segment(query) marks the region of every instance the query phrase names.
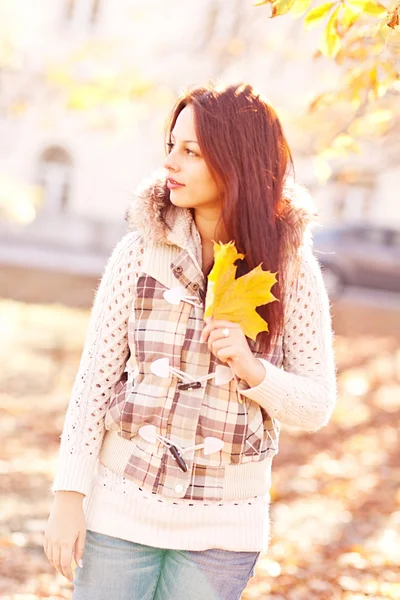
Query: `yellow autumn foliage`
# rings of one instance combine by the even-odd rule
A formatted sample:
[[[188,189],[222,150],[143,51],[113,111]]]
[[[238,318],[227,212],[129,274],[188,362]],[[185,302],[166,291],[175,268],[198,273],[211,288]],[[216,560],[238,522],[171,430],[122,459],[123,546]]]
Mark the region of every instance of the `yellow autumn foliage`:
[[[270,290],[277,281],[275,273],[262,270],[261,264],[248,273],[235,280],[237,267],[234,263],[239,259],[243,259],[245,255],[238,253],[233,241],[226,244],[214,243],[214,266],[208,277],[208,287],[206,299],[205,317],[212,317],[219,320],[228,320],[240,324],[246,336],[255,341],[258,334],[263,331],[268,331],[268,323],[255,311],[256,307],[278,300]]]

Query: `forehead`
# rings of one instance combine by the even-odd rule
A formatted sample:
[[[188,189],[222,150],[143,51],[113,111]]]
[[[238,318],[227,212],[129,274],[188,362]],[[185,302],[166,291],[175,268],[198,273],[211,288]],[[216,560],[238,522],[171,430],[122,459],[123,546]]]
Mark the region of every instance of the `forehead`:
[[[172,131],[175,137],[187,140],[197,140],[197,136],[195,128],[194,117],[194,112],[192,106],[188,105],[180,112],[174,127]]]

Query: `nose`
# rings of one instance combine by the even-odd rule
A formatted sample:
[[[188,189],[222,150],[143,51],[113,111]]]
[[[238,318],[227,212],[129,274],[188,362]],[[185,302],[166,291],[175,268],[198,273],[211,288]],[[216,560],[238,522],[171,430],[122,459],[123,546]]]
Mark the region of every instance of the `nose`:
[[[164,161],[164,168],[170,171],[174,171],[175,172],[179,171],[179,167],[174,150],[173,148],[170,153],[169,152]]]

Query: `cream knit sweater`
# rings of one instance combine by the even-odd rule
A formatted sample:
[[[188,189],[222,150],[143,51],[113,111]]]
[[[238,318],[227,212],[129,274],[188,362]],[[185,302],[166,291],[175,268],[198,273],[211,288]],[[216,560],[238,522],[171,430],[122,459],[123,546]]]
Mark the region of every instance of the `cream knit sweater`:
[[[94,301],[86,341],[63,429],[56,475],[52,490],[74,490],[85,494],[84,507],[88,529],[109,535],[157,547],[193,550],[213,548],[242,551],[266,551],[269,539],[269,496],[249,498],[244,501],[217,503],[170,499],[147,493],[131,481],[111,471],[97,461],[104,434],[104,417],[112,389],[128,363],[127,325],[135,286],[135,275],[140,258],[137,254],[138,234],[131,231],[120,241],[109,260]],[[335,377],[329,304],[318,263],[310,249],[305,248],[299,276],[286,290],[286,314],[283,340],[284,368],[280,369],[265,361],[266,376],[261,385],[243,392],[249,399],[257,399],[280,422],[313,432],[328,423],[335,401]]]

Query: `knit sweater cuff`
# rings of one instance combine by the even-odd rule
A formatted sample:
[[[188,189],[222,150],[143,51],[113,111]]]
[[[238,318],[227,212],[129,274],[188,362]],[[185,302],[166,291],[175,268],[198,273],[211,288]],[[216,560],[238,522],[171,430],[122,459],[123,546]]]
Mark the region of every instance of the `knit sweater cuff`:
[[[290,373],[273,365],[267,360],[258,358],[265,368],[265,377],[259,385],[249,389],[241,390],[241,394],[257,403],[267,411],[270,416],[285,424],[312,432],[326,425],[329,420],[335,402],[335,392],[333,384],[323,383]]]
[[[82,454],[60,454],[58,461],[56,476],[53,483],[51,490],[53,494],[57,491],[77,491],[87,496],[91,489],[95,466],[97,461],[97,457],[92,455],[82,456]]]
[[[275,414],[279,409],[279,399],[284,391],[282,387],[282,369],[275,366],[265,359],[257,358],[261,362],[265,369],[265,377],[258,385],[247,389],[241,390],[242,395],[257,403],[271,413],[271,416],[275,416]]]

